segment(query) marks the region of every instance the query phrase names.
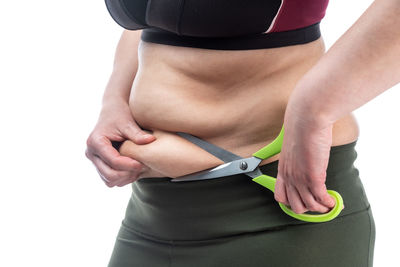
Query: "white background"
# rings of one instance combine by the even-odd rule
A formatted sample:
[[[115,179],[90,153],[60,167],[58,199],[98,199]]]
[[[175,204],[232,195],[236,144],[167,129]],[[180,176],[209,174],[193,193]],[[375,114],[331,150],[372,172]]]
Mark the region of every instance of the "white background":
[[[0,231],[0,266],[11,267],[17,266],[70,267],[106,266],[130,195],[130,186],[109,188],[103,184],[91,162],[84,155],[86,139],[97,121],[103,91],[110,75],[115,48],[122,30],[110,17],[103,1],[54,1],[46,0],[33,1],[21,0],[3,2],[0,11],[0,117],[1,167],[0,206],[1,210]],[[355,111],[361,130],[357,146],[358,158],[355,163],[358,168],[374,213],[377,230],[374,260],[376,266],[393,266],[398,260],[398,241],[400,237],[400,230],[394,219],[400,183],[398,155],[400,150],[398,119],[394,114],[400,114],[400,94],[399,85],[385,92]],[[329,5],[325,18],[321,24],[323,37],[328,48],[352,25],[372,1],[333,0]]]

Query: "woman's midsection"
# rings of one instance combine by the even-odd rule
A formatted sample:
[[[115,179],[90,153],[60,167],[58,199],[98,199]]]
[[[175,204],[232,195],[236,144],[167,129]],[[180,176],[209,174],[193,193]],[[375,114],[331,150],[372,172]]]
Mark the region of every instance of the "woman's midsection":
[[[129,102],[134,119],[141,128],[157,132],[161,137],[163,132],[171,132],[187,132],[226,149],[242,157],[247,157],[273,140],[279,133],[282,126],[287,102],[296,83],[309,68],[313,66],[326,50],[321,38],[308,44],[269,49],[232,51],[201,49],[154,44],[141,41],[139,45],[139,67],[132,88]],[[336,122],[333,128],[332,146],[348,143],[358,138],[358,128],[354,115],[350,114]],[[200,148],[187,150],[189,154],[181,157],[197,158],[201,156],[205,162],[207,155]],[[175,174],[184,174],[200,170],[206,166],[199,164],[198,169],[194,166],[187,168],[182,167],[182,172],[178,170]],[[170,145],[178,146],[182,144],[182,151],[188,145],[185,139],[174,138]],[[278,159],[280,154],[263,161],[261,165]],[[210,154],[209,159],[210,167],[218,163]],[[172,156],[171,160],[178,160]]]

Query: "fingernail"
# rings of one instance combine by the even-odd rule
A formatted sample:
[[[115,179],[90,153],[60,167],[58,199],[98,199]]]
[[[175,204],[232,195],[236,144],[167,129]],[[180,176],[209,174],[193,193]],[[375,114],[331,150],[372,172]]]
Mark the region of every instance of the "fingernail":
[[[145,134],[141,137],[145,138],[149,138],[153,136],[149,134]]]

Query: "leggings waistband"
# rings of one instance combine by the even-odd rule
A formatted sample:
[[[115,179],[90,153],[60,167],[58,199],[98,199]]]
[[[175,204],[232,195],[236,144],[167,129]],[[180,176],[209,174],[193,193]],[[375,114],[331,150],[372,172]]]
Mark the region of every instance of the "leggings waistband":
[[[132,194],[127,207],[125,217],[122,224],[126,228],[154,239],[165,240],[206,240],[225,237],[245,233],[270,230],[289,225],[302,224],[308,223],[297,220],[285,214],[280,208],[271,191],[254,182],[245,173],[214,179],[173,183],[170,177],[145,178],[132,183]],[[357,140],[351,143],[331,147],[329,163],[327,168],[326,185],[328,189],[336,190],[343,196],[345,208],[335,220],[348,214],[367,209],[369,205],[362,183],[359,177],[359,171],[354,165],[357,155],[355,148]],[[279,160],[260,166],[260,170],[264,173],[273,177],[277,176]]]

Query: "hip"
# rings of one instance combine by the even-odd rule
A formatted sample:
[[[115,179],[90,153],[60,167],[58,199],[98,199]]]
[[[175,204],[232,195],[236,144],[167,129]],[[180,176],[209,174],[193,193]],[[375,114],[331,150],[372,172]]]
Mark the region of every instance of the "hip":
[[[292,267],[302,266],[313,267],[331,267],[338,266],[349,267],[358,266],[373,267],[373,262],[375,235],[375,224],[371,210],[367,209],[341,218],[331,223],[308,225],[290,225],[259,232],[245,233],[222,238],[203,240],[186,240],[182,241],[153,239],[122,226],[119,231],[108,267],[148,266],[155,267],[184,267],[188,266],[217,267],[240,267],[245,266],[252,267],[269,266]]]
[[[146,266],[207,266],[211,267],[268,266],[292,267],[297,266],[342,266],[346,267],[357,266],[373,266],[373,260],[375,237],[375,224],[371,209],[357,170],[354,165],[357,155],[355,148],[356,141],[348,144],[331,147],[326,183],[327,188],[338,191],[344,199],[345,207],[341,214],[332,221],[321,223],[310,223],[296,220],[283,213],[274,199],[272,192],[253,182],[245,175],[236,175],[215,179],[176,183],[171,182],[169,177],[140,180],[132,184],[132,194],[127,207],[125,216],[117,236],[109,267]],[[278,160],[259,167],[263,172],[272,176],[277,174]]]
[[[127,207],[123,224],[127,229],[131,229],[148,237],[163,240],[204,240],[227,237],[245,233],[253,233],[270,230],[291,225],[310,224],[290,217],[283,212],[274,198],[273,193],[254,182],[247,175],[239,174],[216,179],[174,183],[170,181],[170,177],[161,177],[149,179],[141,179],[132,184],[132,194]],[[345,145],[335,146],[331,148],[326,180],[327,188],[339,192],[343,197],[345,208],[337,218],[327,224],[340,221],[342,217],[369,209],[369,203],[359,176],[359,170],[353,165],[358,155],[355,149],[356,141]],[[278,161],[274,161],[259,167],[262,172],[273,177],[277,176]]]

